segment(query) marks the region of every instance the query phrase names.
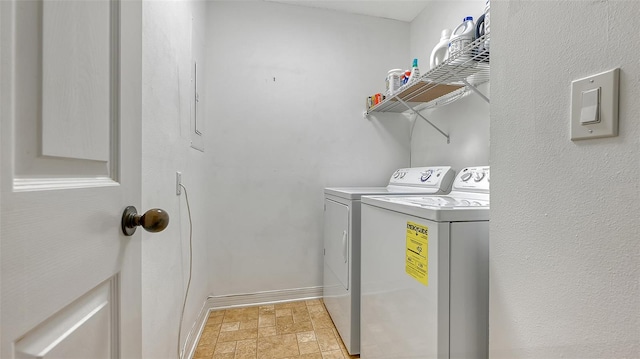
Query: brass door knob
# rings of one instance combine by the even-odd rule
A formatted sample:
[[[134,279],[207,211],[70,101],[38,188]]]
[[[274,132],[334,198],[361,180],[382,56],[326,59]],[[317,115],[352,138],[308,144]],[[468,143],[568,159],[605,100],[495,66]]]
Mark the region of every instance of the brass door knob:
[[[133,206],[128,206],[124,211],[122,218],[121,225],[123,233],[127,236],[131,236],[135,233],[137,226],[142,226],[147,232],[159,232],[163,230],[168,226],[169,220],[169,216],[167,212],[161,209],[155,208],[149,210],[142,215],[138,215],[136,208]]]

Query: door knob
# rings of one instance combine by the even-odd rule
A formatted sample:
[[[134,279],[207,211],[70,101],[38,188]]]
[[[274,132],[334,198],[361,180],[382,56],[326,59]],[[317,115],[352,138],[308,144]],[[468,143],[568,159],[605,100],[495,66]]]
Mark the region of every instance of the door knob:
[[[138,215],[136,208],[133,206],[127,206],[123,213],[121,224],[122,230],[126,236],[130,236],[135,233],[137,226],[142,226],[147,232],[159,232],[165,229],[169,222],[169,216],[167,212],[161,209],[155,208],[149,210],[142,215]]]

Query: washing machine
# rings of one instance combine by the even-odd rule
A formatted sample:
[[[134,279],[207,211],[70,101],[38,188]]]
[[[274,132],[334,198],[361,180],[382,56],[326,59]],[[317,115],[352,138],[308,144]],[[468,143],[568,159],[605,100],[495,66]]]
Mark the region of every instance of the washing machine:
[[[425,195],[395,196],[366,196],[361,199],[361,355],[362,359],[417,358],[450,358],[483,359],[488,357],[489,245],[489,194],[490,168],[486,166],[461,169],[454,181],[450,194],[438,196]]]
[[[326,188],[324,204],[324,272],[323,299],[326,307],[346,347],[350,354],[358,354],[360,350],[360,200],[363,195],[378,195],[393,196],[405,194],[441,194],[448,193],[456,173],[448,166],[438,167],[422,167],[398,169],[392,174],[387,187],[360,187]]]

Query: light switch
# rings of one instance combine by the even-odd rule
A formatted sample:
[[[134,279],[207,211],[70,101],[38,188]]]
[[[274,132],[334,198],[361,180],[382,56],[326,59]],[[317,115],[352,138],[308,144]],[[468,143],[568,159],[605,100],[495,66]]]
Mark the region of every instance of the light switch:
[[[618,108],[619,86],[619,67],[596,75],[573,81],[571,85],[571,140],[577,140],[618,136]]]
[[[595,124],[600,122],[600,114],[599,116],[600,109],[599,105],[600,93],[601,88],[599,86],[598,88],[586,91],[582,91],[582,104],[580,122],[582,125],[586,125]]]

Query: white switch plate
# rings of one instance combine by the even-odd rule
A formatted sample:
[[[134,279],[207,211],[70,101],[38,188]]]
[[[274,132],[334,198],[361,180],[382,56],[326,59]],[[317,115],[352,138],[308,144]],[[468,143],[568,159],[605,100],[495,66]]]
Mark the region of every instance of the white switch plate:
[[[571,95],[571,140],[578,140],[607,137],[613,137],[618,135],[618,106],[619,84],[619,67],[605,72],[574,81],[572,82]],[[590,124],[581,124],[581,118],[583,93],[600,87],[599,122]]]

